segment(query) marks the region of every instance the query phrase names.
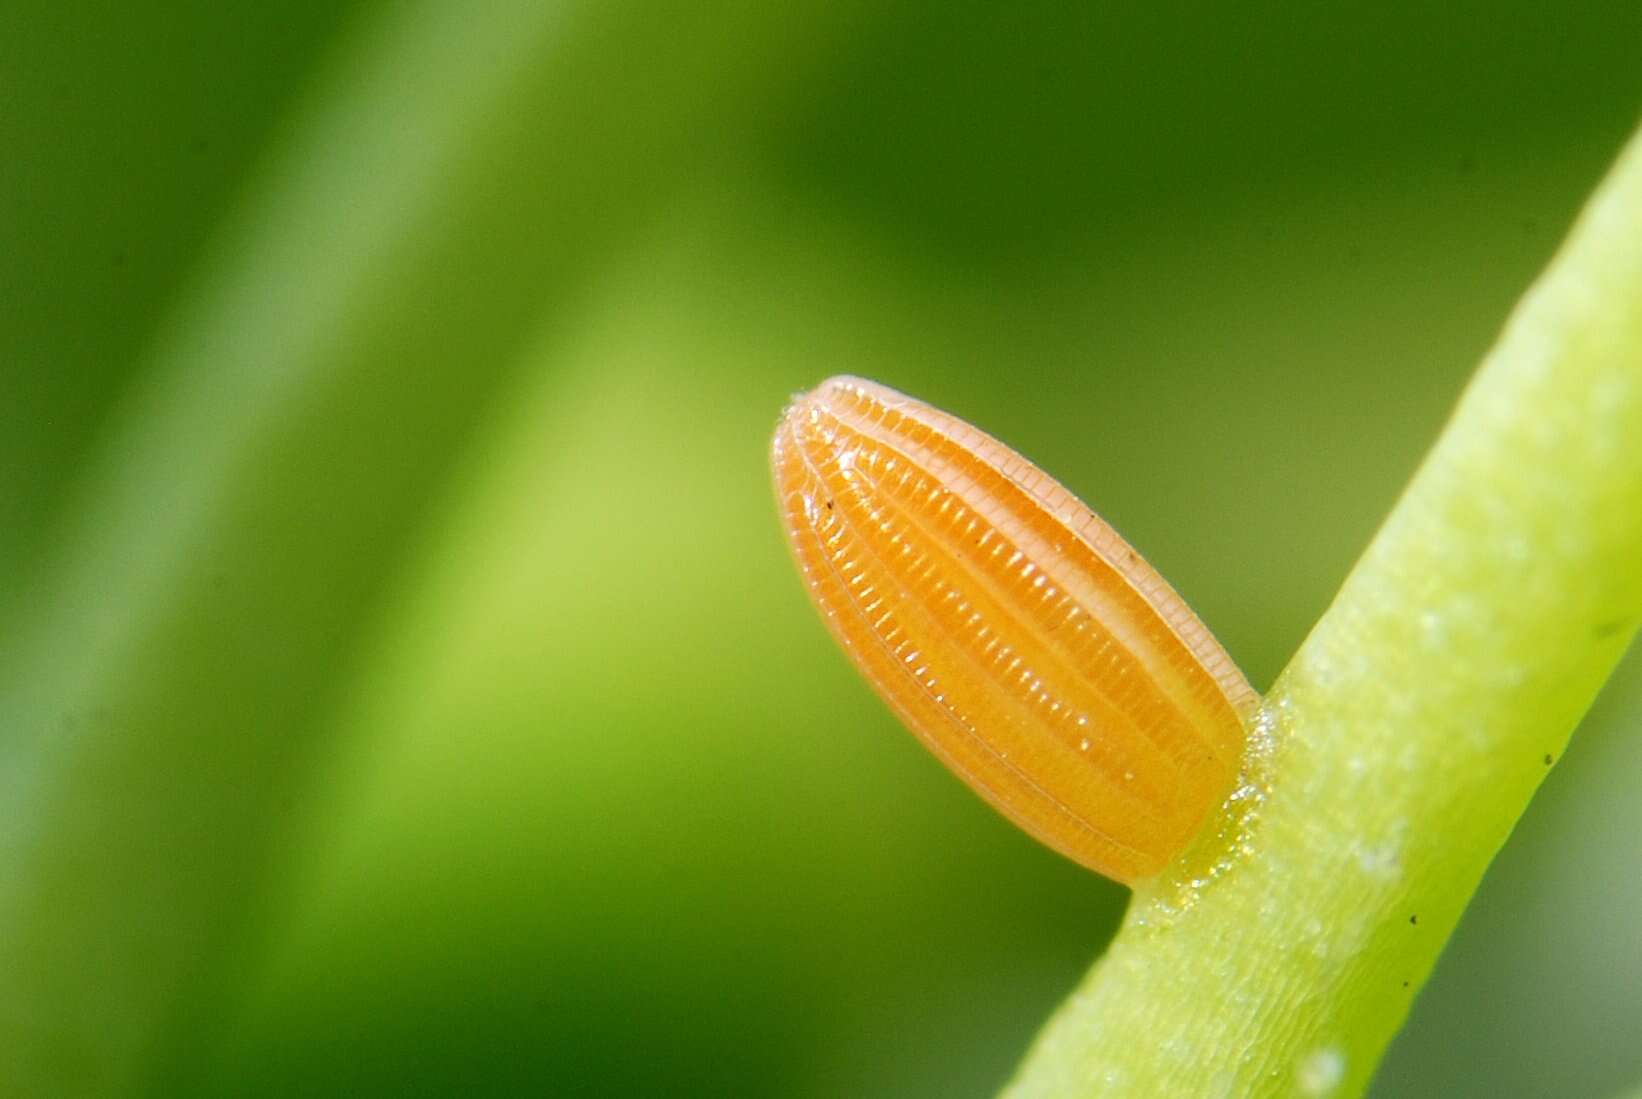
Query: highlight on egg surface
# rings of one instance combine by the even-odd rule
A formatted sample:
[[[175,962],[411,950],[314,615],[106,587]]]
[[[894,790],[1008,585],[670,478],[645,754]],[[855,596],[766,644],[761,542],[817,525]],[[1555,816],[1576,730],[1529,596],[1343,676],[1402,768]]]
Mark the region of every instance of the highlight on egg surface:
[[[1110,527],[1062,486],[1006,446],[956,417],[869,380],[837,376],[794,400],[779,422],[771,449],[774,480],[783,526],[807,590],[832,635],[873,688],[926,747],[993,806],[1040,841],[1090,869],[1129,884],[1155,875],[1182,851],[1233,789],[1257,697],[1238,668],[1181,599]]]

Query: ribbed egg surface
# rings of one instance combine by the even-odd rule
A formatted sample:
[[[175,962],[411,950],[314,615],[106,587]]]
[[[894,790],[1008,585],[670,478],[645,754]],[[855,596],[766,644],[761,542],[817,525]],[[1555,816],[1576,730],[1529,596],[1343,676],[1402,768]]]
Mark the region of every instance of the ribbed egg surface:
[[[783,524],[808,591],[833,636],[876,691],[929,749],[995,807],[1041,841],[1087,867],[1125,883],[1151,877],[1182,850],[1236,783],[1248,717],[1259,701],[1241,673],[1185,603],[1111,528],[1063,487],[1012,450],[961,420],[871,381],[839,376],[793,401],[777,428],[771,456]]]

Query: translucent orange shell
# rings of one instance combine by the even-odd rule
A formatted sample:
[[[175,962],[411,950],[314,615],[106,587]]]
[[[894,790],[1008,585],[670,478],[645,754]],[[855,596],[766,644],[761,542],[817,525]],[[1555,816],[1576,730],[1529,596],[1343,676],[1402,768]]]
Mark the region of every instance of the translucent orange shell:
[[[1003,814],[1045,844],[1092,870],[1128,884],[1154,875],[1180,853],[1234,786],[1257,693],[1180,596],[1096,514],[1020,455],[958,418],[868,380],[838,376],[793,401],[776,429],[771,459],[783,524],[807,589],[833,636],[890,708],[933,753]]]

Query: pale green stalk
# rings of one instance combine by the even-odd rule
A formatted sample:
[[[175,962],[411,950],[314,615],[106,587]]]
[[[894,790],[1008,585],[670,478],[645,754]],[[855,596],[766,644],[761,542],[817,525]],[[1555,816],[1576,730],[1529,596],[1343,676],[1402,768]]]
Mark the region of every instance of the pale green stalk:
[[[1642,138],[1632,143],[1541,280],[1521,303],[1424,464],[1335,600],[1265,700],[1250,788],[1231,827],[1157,884],[1138,891],[1123,927],[1106,955],[1044,1029],[1006,1094],[1012,1098],[1360,1095],[1493,857],[1642,621]]]

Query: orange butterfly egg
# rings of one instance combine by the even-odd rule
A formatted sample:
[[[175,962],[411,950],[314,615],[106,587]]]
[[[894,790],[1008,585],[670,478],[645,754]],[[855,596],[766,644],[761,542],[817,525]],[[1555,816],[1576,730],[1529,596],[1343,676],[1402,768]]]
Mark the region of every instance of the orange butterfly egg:
[[[776,429],[771,458],[783,524],[807,589],[836,641],[893,711],[932,752],[998,810],[1048,846],[1101,874],[1129,883],[1156,875],[1184,848],[1236,785],[1248,722],[1259,699],[1230,658],[1180,598],[1104,521],[1029,461],[964,421],[873,382],[841,376],[794,400]]]

